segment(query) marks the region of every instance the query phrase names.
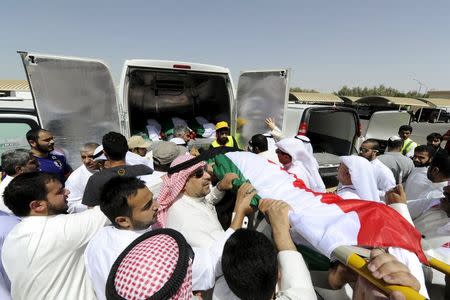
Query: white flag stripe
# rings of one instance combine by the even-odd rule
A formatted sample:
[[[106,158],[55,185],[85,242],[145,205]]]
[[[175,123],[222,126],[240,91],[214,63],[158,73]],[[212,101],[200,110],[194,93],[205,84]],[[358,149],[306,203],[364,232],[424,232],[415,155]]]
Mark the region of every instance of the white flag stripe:
[[[344,245],[357,245],[357,238],[360,227],[358,215],[354,212],[345,213],[336,204],[326,204],[321,202],[321,196],[316,196],[312,193],[295,187],[292,183],[296,180],[293,176],[282,170],[276,165],[269,162],[263,158],[252,153],[234,152],[230,152],[225,155],[239,168],[245,178],[249,180],[256,189],[259,196],[263,198],[269,198],[286,201],[293,208],[293,212],[290,215],[290,223],[293,228],[318,250],[329,257],[331,253],[337,246]]]

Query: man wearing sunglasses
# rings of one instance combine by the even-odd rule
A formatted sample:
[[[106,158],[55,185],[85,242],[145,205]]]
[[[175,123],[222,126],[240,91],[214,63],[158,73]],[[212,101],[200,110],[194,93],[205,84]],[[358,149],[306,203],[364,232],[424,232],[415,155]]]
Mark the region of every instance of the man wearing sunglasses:
[[[87,273],[93,284],[98,300],[105,299],[105,288],[109,272],[115,260],[135,239],[152,230],[152,226],[156,220],[156,216],[159,206],[157,200],[159,196],[160,182],[154,184],[150,186],[137,178],[129,177],[116,177],[106,183],[100,201],[100,209],[110,220],[112,224],[101,229],[92,239],[86,248],[85,255],[85,264]],[[197,248],[193,247],[194,257],[192,268],[192,288],[196,291],[208,290],[214,286],[216,276],[221,274],[218,267],[222,253],[223,246],[228,238],[233,232],[241,227],[244,216],[251,211],[249,194],[244,193],[244,186],[234,208],[236,215],[228,230],[224,232],[223,239],[216,241],[211,247]]]
[[[378,159],[379,152],[380,148],[378,141],[374,139],[368,139],[363,142],[359,150],[359,155],[365,158],[371,162],[377,184],[377,188],[379,191],[381,199],[384,199],[384,193],[395,187],[396,183],[394,176],[391,170]]]
[[[232,181],[239,176],[232,173],[226,174],[222,180],[214,187],[211,186],[211,176],[207,165],[203,160],[197,163],[170,175],[164,178],[163,185],[159,198],[160,206],[158,213],[158,225],[161,227],[166,227],[174,229],[181,232],[185,237],[189,244],[194,247],[209,247],[216,241],[223,238],[225,232],[218,219],[215,206],[224,196],[224,191],[232,189]],[[172,163],[171,168],[192,159],[193,155],[184,155],[179,157]],[[246,192],[250,195],[255,195],[255,191],[251,185],[247,185]]]

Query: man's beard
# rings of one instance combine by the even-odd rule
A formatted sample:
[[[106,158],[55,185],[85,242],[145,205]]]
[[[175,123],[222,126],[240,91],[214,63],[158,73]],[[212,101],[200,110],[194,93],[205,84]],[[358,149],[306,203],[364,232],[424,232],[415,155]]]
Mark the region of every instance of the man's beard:
[[[414,161],[413,162],[416,168],[417,167],[429,167],[431,162],[430,161],[429,159],[427,162],[422,164],[422,163]]]
[[[134,221],[133,219],[132,223],[134,231],[135,230],[145,230],[149,228],[153,223],[154,222],[148,222]]]
[[[42,146],[38,143],[36,143],[36,149],[40,152],[49,154],[47,153],[50,153],[52,151],[54,151],[52,150],[54,149],[50,150],[49,147],[44,147]],[[51,147],[53,148],[53,146]]]
[[[48,204],[48,209],[47,207],[48,213],[48,215],[55,215],[64,214],[68,214],[67,209],[68,211],[68,207],[66,204],[65,208],[59,208],[54,206],[49,203]]]
[[[223,136],[221,137],[216,141],[221,145],[226,145],[228,141],[228,136]]]

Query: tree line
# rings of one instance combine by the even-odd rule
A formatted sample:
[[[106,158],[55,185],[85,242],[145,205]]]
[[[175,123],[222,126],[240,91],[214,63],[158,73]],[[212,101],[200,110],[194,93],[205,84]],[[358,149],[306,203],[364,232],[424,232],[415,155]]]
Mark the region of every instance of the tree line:
[[[422,98],[426,98],[429,96],[426,94],[418,93],[418,91],[413,91],[403,92],[391,87],[387,87],[383,85],[371,87],[352,87],[344,86],[338,91],[333,93],[339,96],[352,96],[356,97],[373,96],[384,96],[399,97]],[[289,90],[293,92],[318,93],[318,91],[311,89],[305,89],[298,87],[294,87]]]

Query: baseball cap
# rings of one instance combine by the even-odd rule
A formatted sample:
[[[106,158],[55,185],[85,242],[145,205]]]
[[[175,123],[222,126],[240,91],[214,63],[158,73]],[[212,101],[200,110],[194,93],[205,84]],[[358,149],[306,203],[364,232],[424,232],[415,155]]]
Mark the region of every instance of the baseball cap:
[[[162,141],[155,146],[155,147],[153,151],[153,159],[155,164],[158,165],[165,165],[169,164],[179,156],[184,154],[188,151],[185,147],[179,146],[172,142]]]
[[[216,131],[217,130],[225,128],[229,128],[229,126],[227,122],[225,121],[221,121],[217,123],[215,127]]]
[[[150,147],[151,143],[148,141],[144,140],[143,136],[135,135],[133,136],[131,136],[128,140],[128,145],[129,149],[140,148],[146,148]]]

